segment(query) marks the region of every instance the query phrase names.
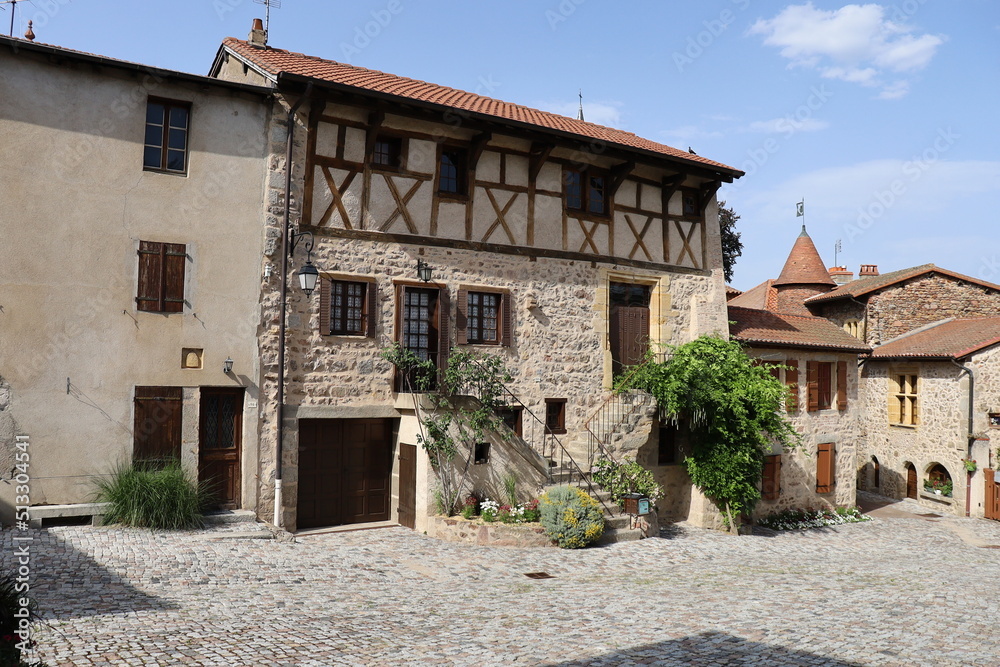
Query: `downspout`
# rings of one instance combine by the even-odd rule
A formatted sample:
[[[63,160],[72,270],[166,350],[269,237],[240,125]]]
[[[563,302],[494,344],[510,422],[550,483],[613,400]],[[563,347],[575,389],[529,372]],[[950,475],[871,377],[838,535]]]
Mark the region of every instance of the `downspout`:
[[[969,379],[968,402],[967,445],[967,459],[972,459],[972,448],[975,440],[974,433],[974,395],[975,381],[974,374],[972,369],[955,361],[954,358],[949,357],[949,361],[960,369],[968,374]],[[965,516],[970,516],[971,494],[971,477],[973,473],[967,472]]]
[[[276,414],[277,430],[274,487],[274,503],[273,524],[277,527],[282,527],[282,511],[283,503],[282,480],[283,430],[284,408],[286,312],[286,295],[289,259],[288,242],[290,223],[290,204],[295,117],[296,112],[311,92],[313,84],[309,82],[304,92],[289,110],[287,118],[287,141],[286,152],[283,223],[280,250],[281,255],[280,286],[279,344],[277,363],[279,379],[277,389],[277,407]]]

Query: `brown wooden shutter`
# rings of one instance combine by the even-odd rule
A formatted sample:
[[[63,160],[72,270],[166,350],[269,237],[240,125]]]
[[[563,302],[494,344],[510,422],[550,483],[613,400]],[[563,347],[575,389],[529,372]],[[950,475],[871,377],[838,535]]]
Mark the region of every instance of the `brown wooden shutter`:
[[[164,292],[163,312],[182,312],[184,304],[184,280],[186,259],[187,259],[185,244],[164,244],[164,274],[163,278]]]
[[[769,455],[764,457],[764,465],[762,475],[762,498],[765,500],[776,500],[780,495],[780,479],[781,455]]]
[[[395,305],[394,332],[393,336],[395,341],[401,343],[403,342],[403,319],[404,311],[406,286],[397,284],[395,287]]]
[[[789,358],[786,362],[787,368],[785,374],[785,381],[789,391],[788,402],[786,406],[787,412],[794,412],[798,410],[799,392],[799,367],[798,360]]]
[[[138,310],[143,311],[160,312],[161,300],[160,277],[162,273],[162,244],[140,240],[138,252],[139,261],[137,294],[136,301]]]
[[[377,338],[377,325],[379,318],[378,291],[376,281],[368,282],[366,287],[367,291],[366,296],[367,301],[366,324],[366,331],[365,335],[370,338]]]
[[[901,422],[900,400],[897,395],[900,391],[899,383],[897,381],[898,376],[891,374],[888,378],[888,419],[890,424],[897,424]]]
[[[807,411],[814,412],[819,410],[819,399],[818,372],[819,362],[813,361],[806,361],[806,368],[807,398]]]
[[[321,276],[319,283],[320,296],[319,315],[319,333],[322,335],[330,335],[331,331],[331,312],[332,290],[332,280],[325,276]]]
[[[831,493],[835,485],[835,477],[834,468],[835,456],[834,445],[831,443],[820,443],[817,448],[817,493]]]
[[[464,289],[459,289],[457,294],[456,315],[456,343],[459,345],[464,345],[468,343],[467,333],[468,319],[467,321],[468,297],[468,290]]]
[[[637,307],[637,316],[635,324],[637,328],[635,342],[634,359],[633,364],[638,365],[643,361],[649,348],[650,316],[650,311],[648,307]]]
[[[512,294],[508,291],[504,291],[501,296],[501,345],[509,348],[512,344],[513,333],[512,306]]]
[[[438,367],[442,372],[446,369],[451,346],[450,335],[450,298],[446,287],[439,290],[438,305]]]
[[[844,361],[837,361],[837,409],[842,411],[847,409],[847,363]]]
[[[182,403],[182,387],[140,387],[136,386],[135,391],[134,406],[133,461],[154,460],[161,462],[172,459],[180,460],[181,454]]]

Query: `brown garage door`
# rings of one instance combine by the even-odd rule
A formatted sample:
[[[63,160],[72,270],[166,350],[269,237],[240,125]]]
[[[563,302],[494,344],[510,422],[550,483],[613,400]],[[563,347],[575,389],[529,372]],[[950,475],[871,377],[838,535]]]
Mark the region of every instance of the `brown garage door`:
[[[361,523],[388,520],[390,507],[390,487],[393,420],[384,419],[299,420],[299,471],[297,526],[303,528]]]

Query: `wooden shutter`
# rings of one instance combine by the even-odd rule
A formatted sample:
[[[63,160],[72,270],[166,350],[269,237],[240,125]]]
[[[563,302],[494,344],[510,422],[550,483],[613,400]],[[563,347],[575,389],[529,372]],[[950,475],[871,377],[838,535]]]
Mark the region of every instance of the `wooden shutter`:
[[[373,281],[366,284],[366,298],[367,302],[366,307],[366,326],[365,335],[370,338],[377,338],[377,325],[379,317],[378,294],[377,283]]]
[[[806,361],[806,368],[807,398],[807,411],[812,412],[818,411],[819,401],[818,370],[819,363],[815,361]]]
[[[467,331],[468,321],[467,317],[468,307],[468,289],[459,289],[457,294],[456,317],[456,344],[460,345],[464,345],[468,343]]]
[[[835,475],[834,471],[835,455],[834,445],[831,443],[820,443],[817,449],[817,493],[831,493],[835,485]]]
[[[159,312],[161,308],[161,299],[160,278],[163,268],[162,243],[140,241],[138,252],[139,261],[137,294],[136,301],[138,310],[142,311]]]
[[[789,359],[785,362],[788,367],[785,372],[785,383],[789,390],[789,395],[786,407],[787,412],[794,412],[798,410],[799,384],[799,369],[798,360],[794,359]]]
[[[182,387],[140,387],[136,386],[135,391],[134,406],[133,461],[152,460],[162,462],[172,459],[180,460],[181,454],[182,402]]]
[[[775,379],[779,381],[781,380],[780,372],[781,370],[777,365],[770,363],[766,364],[769,374]]]
[[[897,424],[901,423],[901,416],[900,399],[898,395],[901,389],[897,380],[898,376],[889,374],[888,383],[888,419],[890,424]]]
[[[847,409],[847,363],[844,361],[837,361],[837,409],[842,411]]]
[[[765,500],[774,500],[780,497],[780,479],[781,455],[770,455],[764,457],[764,464],[762,476],[762,498]]]
[[[164,297],[163,312],[182,312],[184,303],[184,281],[186,257],[186,249],[184,244],[164,244]]]
[[[450,354],[450,300],[447,288],[440,288],[438,297],[438,368],[443,372],[447,367],[448,358]]]
[[[331,320],[332,280],[325,276],[321,276],[319,283],[320,294],[319,317],[319,331],[321,335],[331,335]]]
[[[512,309],[512,294],[508,291],[504,291],[501,296],[501,345],[507,347],[512,345],[513,332]]]

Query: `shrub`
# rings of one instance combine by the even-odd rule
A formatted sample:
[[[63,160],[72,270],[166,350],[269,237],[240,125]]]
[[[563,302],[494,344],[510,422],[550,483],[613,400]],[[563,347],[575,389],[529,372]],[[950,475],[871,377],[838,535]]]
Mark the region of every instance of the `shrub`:
[[[651,471],[644,468],[634,460],[621,463],[605,458],[601,458],[595,462],[591,478],[611,495],[611,500],[622,508],[624,507],[623,496],[630,493],[636,493],[649,498],[651,505],[664,496],[664,491],[661,485],[657,484]]]
[[[833,509],[790,509],[771,514],[759,521],[759,525],[775,530],[797,530],[868,521],[872,519],[865,515],[856,507],[837,507]]]
[[[140,463],[120,466],[111,474],[110,478],[98,480],[98,501],[111,503],[104,521],[128,526],[160,529],[187,529],[203,527],[203,513],[209,501],[207,490],[204,484],[198,484],[187,476],[178,461],[170,461],[161,467]]]
[[[547,536],[555,541],[561,548],[580,548],[585,547],[597,540],[604,532],[604,518],[603,511],[599,503],[589,495],[576,487],[560,486],[550,490],[539,499],[540,519]]]

